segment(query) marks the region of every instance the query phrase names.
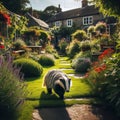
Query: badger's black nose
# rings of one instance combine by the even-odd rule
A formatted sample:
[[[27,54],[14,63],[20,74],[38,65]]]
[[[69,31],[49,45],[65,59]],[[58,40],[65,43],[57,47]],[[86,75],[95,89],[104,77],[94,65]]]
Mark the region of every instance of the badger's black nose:
[[[66,90],[66,92],[69,92],[69,90]]]

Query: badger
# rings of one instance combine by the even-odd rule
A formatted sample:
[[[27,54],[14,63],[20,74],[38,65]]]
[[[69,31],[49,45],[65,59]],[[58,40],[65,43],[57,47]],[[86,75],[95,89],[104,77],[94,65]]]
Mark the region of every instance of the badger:
[[[45,75],[44,80],[44,84],[42,85],[46,86],[48,94],[52,94],[52,88],[58,96],[62,99],[64,99],[64,94],[65,92],[69,92],[70,90],[71,83],[71,79],[68,78],[66,74],[59,70],[52,70],[48,71],[49,72]]]

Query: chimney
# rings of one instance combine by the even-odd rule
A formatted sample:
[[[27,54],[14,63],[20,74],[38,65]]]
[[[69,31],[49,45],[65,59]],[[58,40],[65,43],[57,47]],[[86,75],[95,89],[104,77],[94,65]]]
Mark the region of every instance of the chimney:
[[[58,6],[58,10],[57,11],[58,13],[62,11],[61,6],[60,8],[60,3]]]
[[[88,6],[88,0],[82,0],[82,7],[84,7]]]

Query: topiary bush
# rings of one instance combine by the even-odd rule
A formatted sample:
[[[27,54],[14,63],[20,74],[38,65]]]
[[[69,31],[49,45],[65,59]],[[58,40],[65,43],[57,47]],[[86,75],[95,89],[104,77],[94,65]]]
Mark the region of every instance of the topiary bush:
[[[73,40],[76,39],[80,41],[82,41],[86,39],[87,37],[87,35],[85,31],[83,30],[78,30],[76,31],[72,34],[72,38]]]
[[[16,67],[21,67],[21,71],[24,75],[24,77],[36,77],[41,76],[41,75],[43,71],[43,69],[41,65],[37,62],[31,59],[23,58],[19,58],[21,59],[18,59],[14,61],[14,65],[18,66]]]
[[[41,55],[38,61],[42,66],[54,66],[55,65],[55,61],[53,56],[49,54],[44,54],[42,55]]]
[[[23,78],[20,72],[20,69],[18,69],[14,66],[13,65],[12,59],[9,57],[10,58],[6,60],[0,56],[0,119],[3,120],[17,120],[17,118],[21,110],[22,106],[23,103],[27,94],[26,87],[25,83],[23,82]]]
[[[90,41],[88,40],[84,41],[82,41],[81,44],[81,50],[83,51],[87,51],[91,50],[91,48]]]
[[[78,59],[74,59],[72,62],[72,66],[75,70],[75,72],[84,73],[86,73],[90,67],[90,63],[91,64],[89,59],[85,58],[76,58]]]
[[[67,49],[67,53],[70,58],[73,58],[76,54],[80,52],[81,48],[80,47],[80,41],[74,40],[70,43],[70,44]]]
[[[62,41],[61,39],[59,43],[60,53],[65,54],[66,54],[66,49],[68,45],[68,41],[67,41],[64,39],[62,39]]]
[[[106,23],[102,22],[98,22],[95,27],[95,31],[99,31],[101,33],[106,33],[106,29],[107,27]]]

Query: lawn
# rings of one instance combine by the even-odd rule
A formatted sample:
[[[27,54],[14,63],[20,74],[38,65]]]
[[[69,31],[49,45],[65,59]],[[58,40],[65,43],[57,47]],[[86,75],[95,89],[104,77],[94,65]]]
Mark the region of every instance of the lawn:
[[[25,102],[23,111],[21,117],[20,116],[19,120],[30,120],[31,118],[32,112],[34,108],[47,107],[69,106],[75,104],[92,104],[96,103],[96,99],[92,98],[92,92],[90,86],[83,80],[85,79],[80,78],[76,78],[73,76],[70,77],[72,81],[72,84],[71,89],[69,93],[65,93],[64,97],[66,98],[64,100],[60,100],[58,96],[54,93],[54,90],[52,95],[48,95],[46,89],[42,84],[43,84],[44,76],[50,69],[60,69],[64,71],[65,73],[70,74],[74,74],[74,70],[71,69],[70,61],[65,57],[59,58],[61,59],[56,60],[56,65],[52,67],[48,68],[44,68],[44,71],[41,77],[38,78],[26,79],[27,89],[29,93]],[[63,64],[68,63],[65,65]],[[82,98],[84,99],[79,99]],[[90,99],[85,99],[88,98]],[[75,99],[76,98],[78,99]]]

